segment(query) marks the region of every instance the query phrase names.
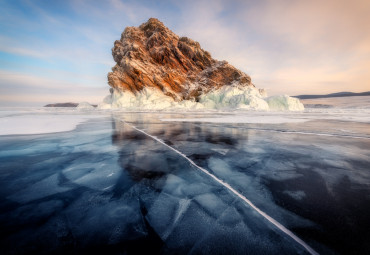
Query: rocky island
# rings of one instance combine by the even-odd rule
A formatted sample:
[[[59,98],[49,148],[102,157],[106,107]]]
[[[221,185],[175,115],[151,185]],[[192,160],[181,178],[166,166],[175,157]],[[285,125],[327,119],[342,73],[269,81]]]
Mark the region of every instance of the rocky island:
[[[111,94],[105,98],[99,108],[157,109],[188,108],[192,109],[207,108],[215,109],[223,108],[268,110],[272,108],[295,110],[303,110],[303,105],[296,99],[285,96],[266,98],[266,92],[262,89],[257,89],[251,81],[251,77],[233,66],[226,61],[220,61],[213,59],[210,53],[202,48],[199,43],[187,37],[180,37],[173,32],[157,19],[152,18],[138,27],[127,27],[122,34],[120,40],[115,40],[112,54],[116,64],[108,74],[108,82]]]

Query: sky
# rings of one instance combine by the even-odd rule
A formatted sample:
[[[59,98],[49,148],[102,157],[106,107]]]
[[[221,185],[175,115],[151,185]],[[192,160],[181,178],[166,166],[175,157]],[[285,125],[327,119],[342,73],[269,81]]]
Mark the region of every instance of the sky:
[[[112,43],[119,38],[126,26],[138,26],[152,17],[157,18],[179,36],[187,36],[199,42],[202,48],[210,52],[215,59],[224,60],[250,75],[254,84],[259,88],[265,88],[269,95],[286,94],[290,95],[311,94],[323,94],[342,91],[362,92],[370,90],[370,0],[259,0],[165,0],[161,1],[91,0],[0,0],[0,106],[41,106],[47,103],[66,102],[82,102],[99,103],[109,92],[107,81],[107,74],[115,64],[111,54]]]

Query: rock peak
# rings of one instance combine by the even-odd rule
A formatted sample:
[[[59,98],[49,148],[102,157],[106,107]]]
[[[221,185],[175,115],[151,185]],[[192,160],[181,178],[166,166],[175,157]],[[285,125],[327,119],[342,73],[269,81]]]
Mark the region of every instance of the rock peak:
[[[165,26],[161,21],[156,18],[149,18],[147,22],[144,23],[140,26],[148,26],[150,25],[155,27],[156,26],[161,27],[165,27]]]
[[[212,58],[210,53],[201,48],[199,43],[187,37],[179,37],[156,18],[150,18],[149,20],[138,27],[127,27],[122,34],[120,40],[115,41],[112,54],[116,64],[108,75],[108,84],[114,89],[122,92],[129,91],[135,94],[147,87],[152,88],[156,88],[166,95],[177,101],[181,101],[185,99],[198,101],[199,96],[212,90],[233,84],[238,84],[238,86],[249,86],[253,87],[250,77],[246,74],[224,61],[218,61]]]

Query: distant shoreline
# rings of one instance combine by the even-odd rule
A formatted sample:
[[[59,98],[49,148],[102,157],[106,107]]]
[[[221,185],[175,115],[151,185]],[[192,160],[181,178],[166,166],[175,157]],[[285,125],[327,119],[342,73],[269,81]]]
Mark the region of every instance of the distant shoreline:
[[[301,99],[308,99],[325,98],[340,97],[344,97],[361,96],[370,96],[370,91],[366,92],[357,93],[349,92],[341,92],[328,94],[322,95],[303,95],[291,96],[293,97]]]

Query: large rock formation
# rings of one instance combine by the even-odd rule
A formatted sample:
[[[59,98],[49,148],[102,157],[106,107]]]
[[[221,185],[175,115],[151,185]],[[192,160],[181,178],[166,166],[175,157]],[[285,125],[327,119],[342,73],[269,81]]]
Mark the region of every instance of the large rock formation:
[[[108,75],[108,83],[113,88],[122,91],[130,91],[134,93],[141,91],[145,87],[150,87],[157,88],[166,95],[171,97],[177,101],[192,99],[197,101],[200,95],[206,93],[212,89],[216,89],[236,82],[243,86],[253,86],[251,82],[251,78],[246,74],[224,61],[218,61],[212,58],[210,53],[202,49],[199,43],[187,37],[179,37],[165,26],[158,19],[150,18],[147,22],[137,27],[127,27],[122,34],[120,40],[115,41],[112,54],[116,64]]]
[[[161,22],[153,17],[138,27],[127,27],[122,34],[120,40],[115,41],[112,54],[116,64],[108,75],[108,82],[111,87],[111,95],[106,97],[99,108],[153,109],[162,109],[171,110],[180,108],[187,109],[211,108],[216,109],[247,109],[268,110],[272,108],[302,110],[303,106],[298,100],[288,97],[283,97],[275,99],[265,100],[266,94],[263,90],[258,90],[251,82],[251,77],[224,61],[218,61],[212,58],[210,53],[202,49],[199,43],[186,37],[179,37],[170,30]]]

